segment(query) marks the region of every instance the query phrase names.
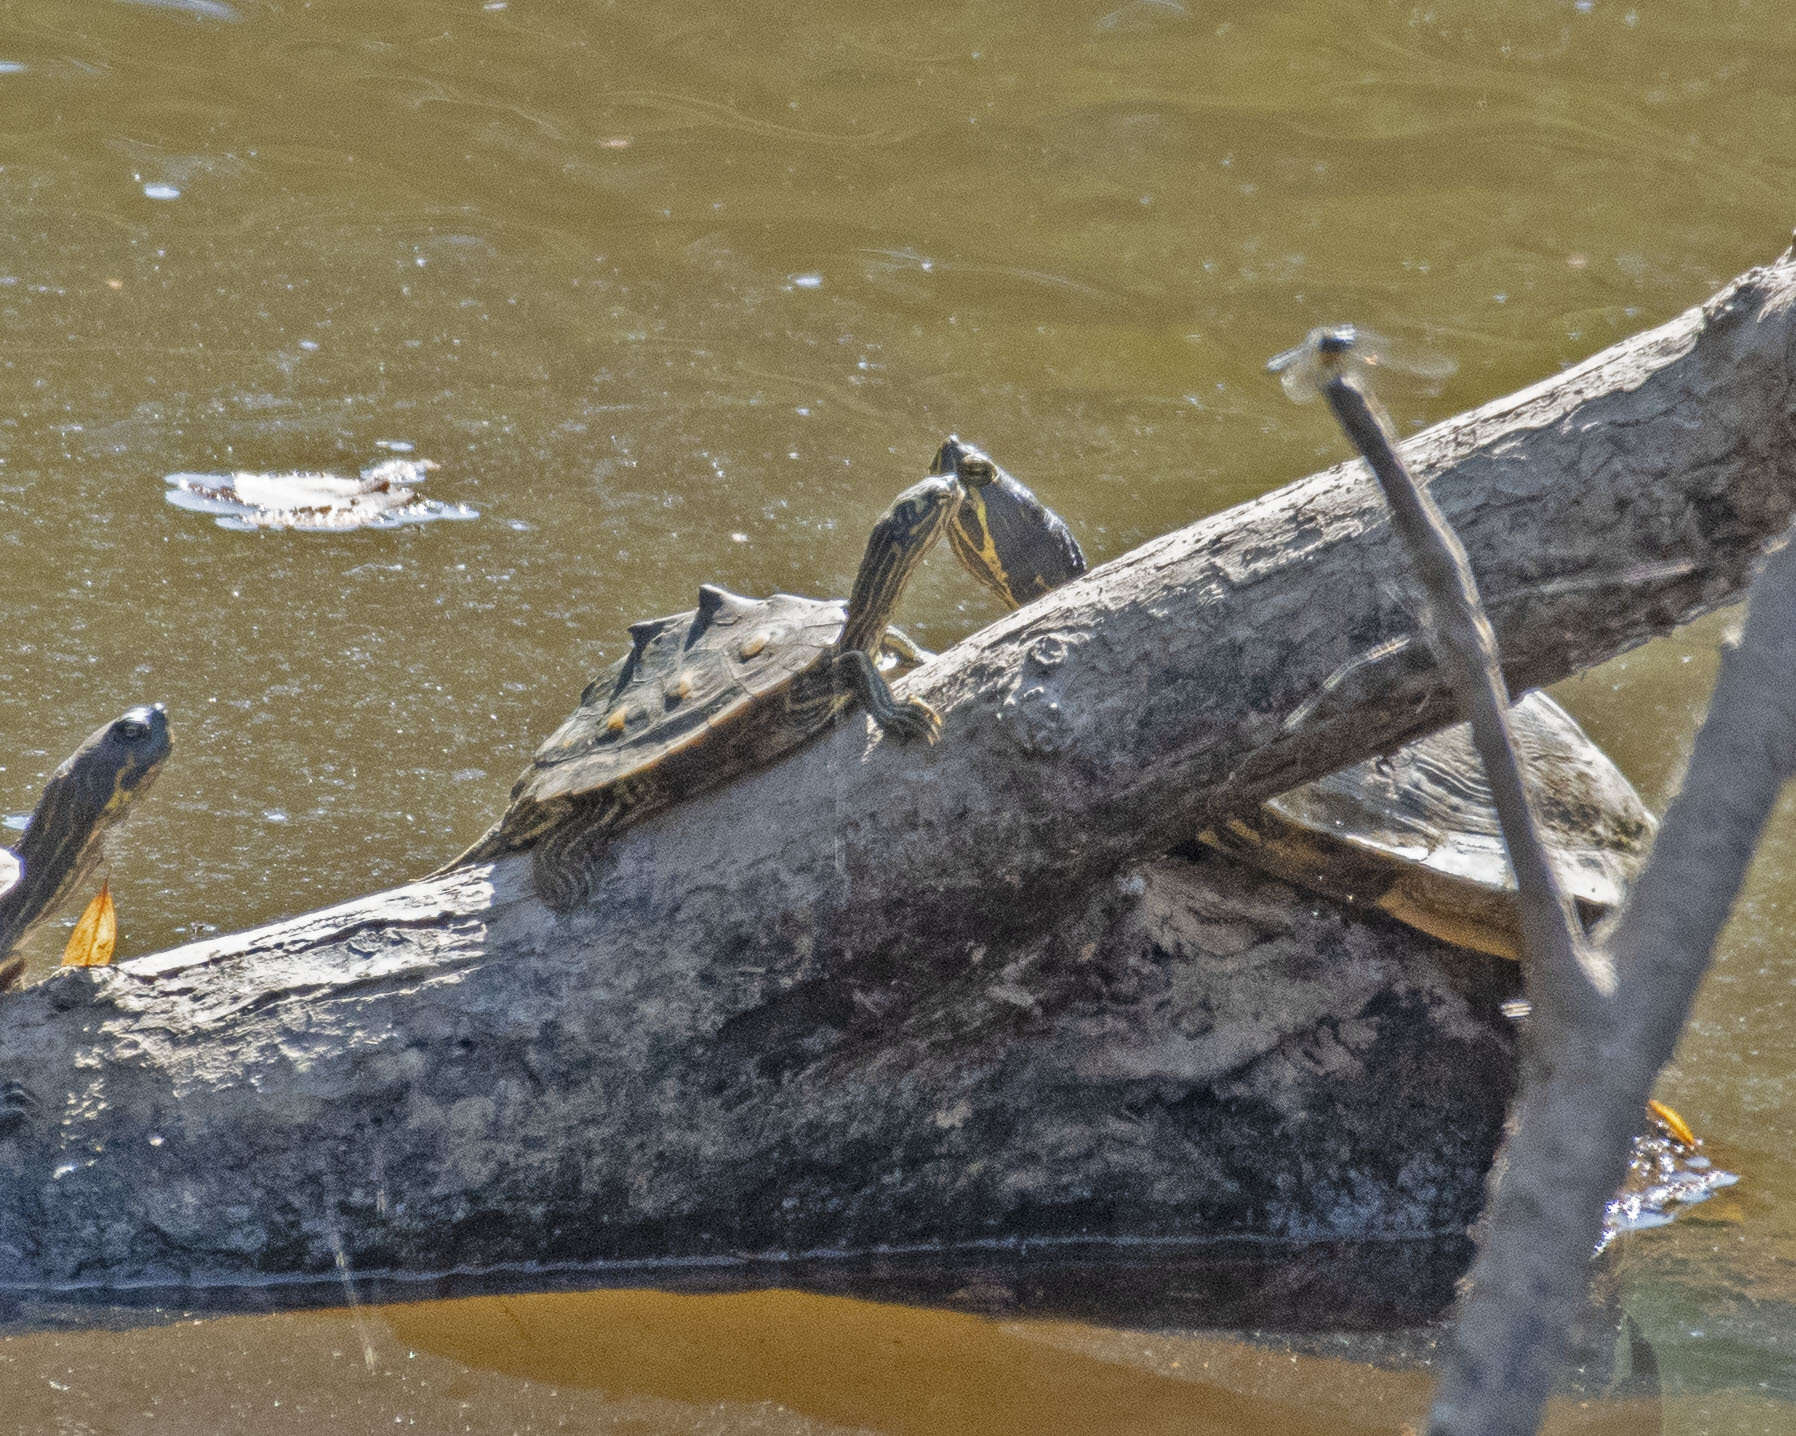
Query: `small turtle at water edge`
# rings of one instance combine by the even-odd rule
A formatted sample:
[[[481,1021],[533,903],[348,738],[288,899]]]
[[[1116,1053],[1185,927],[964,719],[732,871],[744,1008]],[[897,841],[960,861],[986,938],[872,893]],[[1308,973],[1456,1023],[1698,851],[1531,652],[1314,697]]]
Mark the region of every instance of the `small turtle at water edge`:
[[[1078,552],[1062,522],[1017,484],[1000,499],[1001,521],[978,522],[978,492],[999,477],[994,469],[933,474],[901,493],[873,529],[848,601],[778,595],[756,600],[703,584],[696,610],[632,624],[632,652],[586,687],[578,708],[542,746],[514,786],[506,813],[482,838],[440,872],[529,848],[537,891],[554,909],[567,910],[589,900],[603,851],[614,834],[653,813],[765,764],[823,731],[856,700],[883,730],[902,740],[936,741],[941,719],[922,699],[894,699],[875,658],[894,651],[914,661],[923,655],[887,628],[905,584],[946,528],[960,562],[1013,608],[1042,589],[1011,587],[1064,564],[1063,544]]]
[[[23,959],[9,956],[31,929],[44,919],[81,883],[101,857],[104,838],[153,781],[171,749],[169,726],[162,704],[134,707],[97,730],[53,772],[14,850],[0,849],[0,991],[15,983],[23,969]]]

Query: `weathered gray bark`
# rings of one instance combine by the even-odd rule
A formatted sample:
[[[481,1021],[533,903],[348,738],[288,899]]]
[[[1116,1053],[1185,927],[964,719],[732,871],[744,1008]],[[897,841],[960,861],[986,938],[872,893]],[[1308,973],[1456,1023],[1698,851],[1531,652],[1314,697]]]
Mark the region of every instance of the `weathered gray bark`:
[[[630,831],[592,911],[558,922],[528,895],[521,861],[456,874],[256,932],[89,974],[71,972],[0,1004],[0,1082],[16,1083],[0,1116],[0,1283],[233,1281],[268,1274],[708,1255],[1026,1238],[1424,1235],[1464,1224],[1507,1090],[1490,971],[1429,946],[1248,883],[1204,884],[1227,865],[1154,863],[1141,883],[1116,879],[1221,814],[1439,725],[1450,706],[1421,649],[1360,669],[1288,730],[1344,663],[1413,627],[1383,576],[1401,571],[1374,490],[1344,467],[1152,543],[979,634],[909,680],[946,714],[944,743],[926,753],[880,743],[856,720],[786,761]],[[1696,310],[1544,384],[1429,431],[1406,447],[1467,543],[1517,690],[1584,667],[1738,595],[1760,546],[1796,511],[1796,264],[1785,258]]]
[[[224,951],[171,953],[124,974],[71,970],[9,1002],[7,1075],[25,1074],[32,1094],[0,1141],[0,1301],[61,1284],[210,1285],[325,1274],[301,1299],[343,1301],[338,1262],[369,1300],[383,1271],[419,1274],[611,1260],[628,1283],[781,1284],[1002,1305],[1017,1295],[1071,1309],[1144,1310],[1263,1323],[1419,1319],[1449,1301],[1509,1093],[1511,1037],[1496,1007],[1513,989],[1513,965],[1441,946],[1383,919],[1365,923],[1203,850],[1151,861],[1047,939],[990,943],[923,971],[799,981],[770,996],[764,974],[678,962],[616,964],[568,942],[520,888],[522,864],[497,876],[495,920],[388,900],[382,917],[319,914]],[[1188,1246],[1190,1237],[1270,1234],[1336,1244],[1280,1262],[1263,1250]],[[72,1031],[80,1032],[74,1067],[46,1068]]]

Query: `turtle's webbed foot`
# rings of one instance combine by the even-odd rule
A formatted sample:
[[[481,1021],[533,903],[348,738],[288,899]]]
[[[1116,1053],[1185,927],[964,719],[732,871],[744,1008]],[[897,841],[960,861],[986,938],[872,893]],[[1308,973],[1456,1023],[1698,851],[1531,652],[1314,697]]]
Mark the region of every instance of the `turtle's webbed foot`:
[[[905,742],[921,740],[927,744],[934,744],[939,738],[943,721],[935,709],[921,699],[909,698],[894,704],[890,715],[879,720],[883,731]]]
[[[539,897],[558,914],[564,915],[590,903],[597,888],[597,870],[608,844],[609,831],[599,823],[574,821],[548,833],[531,849],[533,882]]]
[[[875,722],[885,731],[903,741],[921,739],[927,743],[935,743],[941,730],[941,717],[930,705],[918,698],[895,699],[869,655],[857,649],[847,649],[837,656],[835,669],[837,681],[846,683],[854,692]]]

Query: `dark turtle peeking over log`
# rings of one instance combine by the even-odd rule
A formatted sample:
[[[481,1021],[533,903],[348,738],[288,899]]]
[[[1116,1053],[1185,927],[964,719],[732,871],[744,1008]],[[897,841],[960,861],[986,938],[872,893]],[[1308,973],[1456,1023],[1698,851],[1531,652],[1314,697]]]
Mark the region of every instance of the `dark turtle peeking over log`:
[[[94,732],[51,775],[15,850],[0,850],[0,991],[15,983],[23,969],[23,960],[9,956],[28,934],[74,891],[102,856],[104,838],[153,781],[171,749],[168,721],[162,704],[134,707]]]
[[[1506,958],[1520,956],[1519,908],[1490,788],[1463,722],[1378,757],[1302,785],[1202,834],[1204,842],[1284,879],[1353,906],[1376,907],[1431,935]],[[1658,825],[1625,777],[1557,702],[1533,691],[1515,701],[1510,717],[1547,842],[1563,884],[1588,924],[1615,910],[1644,863]],[[951,532],[957,550],[983,554],[973,572],[1004,572],[1005,555],[1014,551],[1036,566],[991,586],[1012,606],[1082,574],[1086,562],[1070,532],[1034,494],[975,447],[952,437],[940,448],[930,472],[959,477],[970,498]],[[1051,532],[1053,543],[1014,544],[1006,535]]]
[[[935,742],[941,719],[922,699],[895,700],[876,660],[884,653],[915,663],[923,655],[888,626],[909,577],[945,531],[961,564],[1012,608],[1044,591],[1069,568],[1082,571],[1084,560],[1063,523],[997,467],[974,464],[932,474],[901,493],[873,528],[851,595],[845,603],[781,594],[756,600],[703,584],[696,610],[633,624],[631,653],[587,686],[576,710],[538,750],[499,822],[443,871],[529,848],[537,892],[553,907],[564,911],[587,900],[594,871],[611,836],[644,817],[773,760],[821,732],[857,700],[883,731],[903,741]],[[1006,489],[988,515],[979,495],[990,484]]]

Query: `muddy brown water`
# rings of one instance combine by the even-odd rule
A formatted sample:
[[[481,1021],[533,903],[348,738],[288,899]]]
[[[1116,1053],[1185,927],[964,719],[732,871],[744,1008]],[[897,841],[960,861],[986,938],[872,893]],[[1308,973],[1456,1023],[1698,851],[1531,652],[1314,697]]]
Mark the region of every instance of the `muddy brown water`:
[[[489,0],[37,0],[0,9],[0,529],[7,642],[0,651],[0,811],[18,815],[71,744],[132,700],[168,703],[178,751],[110,866],[127,954],[291,914],[421,874],[469,842],[631,619],[687,607],[701,578],[749,591],[845,592],[869,522],[951,429],[976,439],[1052,499],[1098,558],[1315,469],[1344,452],[1320,411],[1289,406],[1261,365],[1319,321],[1353,319],[1459,362],[1437,391],[1388,394],[1404,421],[1423,424],[1517,387],[1682,309],[1787,243],[1796,183],[1796,11],[1763,0],[1279,6],[1187,0],[892,7]],[[949,1314],[821,1297],[587,1292],[266,1316],[23,1332],[0,1339],[0,1429],[195,1430],[1126,1432],[1390,1430],[1422,1409],[1427,1377],[1362,1338],[1290,1352],[1199,1333]],[[1658,1375],[1605,1403],[1561,1406],[1558,1430],[1796,1430],[1796,878],[1796,809],[1781,809],[1664,1093],[1745,1181],[1673,1227],[1632,1237],[1613,1260],[1618,1300]],[[162,501],[167,472],[362,466],[397,446],[439,462],[424,491],[481,510],[479,521],[347,534],[232,534]],[[1658,806],[1674,787],[1729,615],[1719,615],[1557,690]],[[996,616],[949,563],[933,561],[904,605],[909,630],[938,647]],[[34,941],[34,964],[53,962],[67,924]]]

